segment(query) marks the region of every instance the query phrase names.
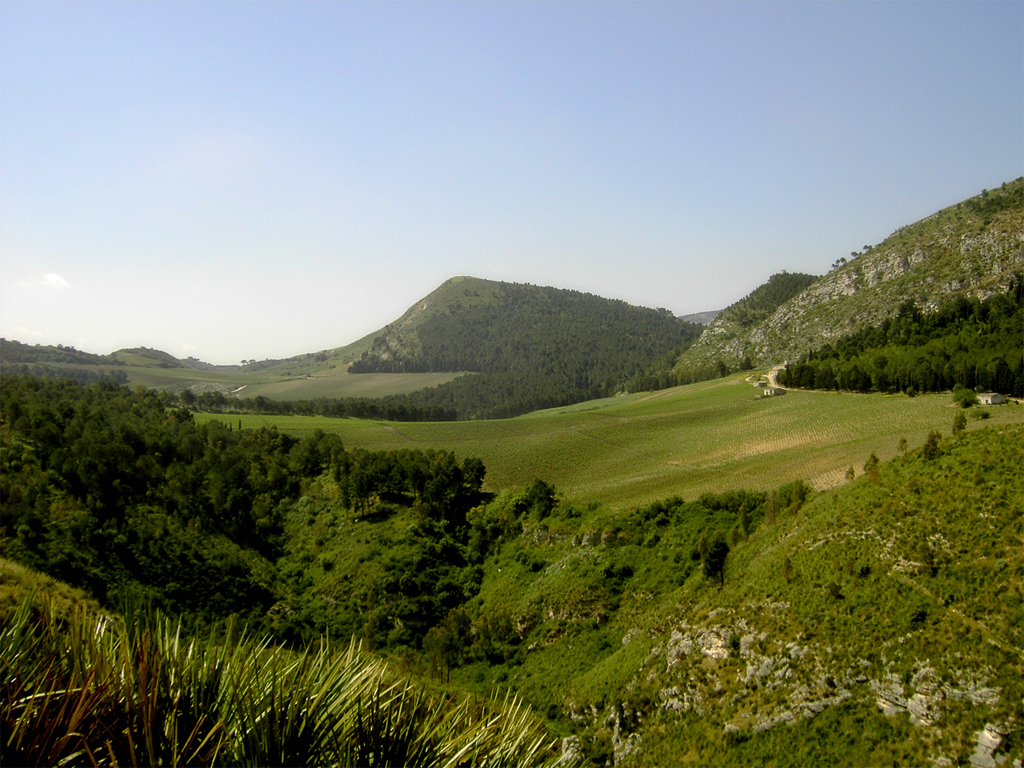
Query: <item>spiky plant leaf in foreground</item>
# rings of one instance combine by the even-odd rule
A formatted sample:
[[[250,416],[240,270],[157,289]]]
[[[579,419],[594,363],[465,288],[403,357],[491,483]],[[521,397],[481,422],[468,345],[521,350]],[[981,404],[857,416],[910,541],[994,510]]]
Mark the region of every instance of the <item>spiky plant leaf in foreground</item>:
[[[339,651],[323,640],[297,653],[243,635],[236,642],[210,633],[205,640],[183,635],[181,625],[137,606],[126,611],[126,619],[113,619],[80,609],[65,621],[30,598],[21,606],[0,636],[0,727],[0,759],[4,764],[121,766],[128,765],[410,765],[463,766],[554,765],[558,760],[553,741],[541,723],[517,698],[482,702],[430,693],[389,673],[384,663],[353,644]]]

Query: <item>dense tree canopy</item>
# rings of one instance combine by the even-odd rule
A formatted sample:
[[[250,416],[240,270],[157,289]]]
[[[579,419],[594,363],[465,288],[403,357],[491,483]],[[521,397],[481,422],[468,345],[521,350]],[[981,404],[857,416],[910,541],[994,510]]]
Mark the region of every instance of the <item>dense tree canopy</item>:
[[[204,620],[236,614],[295,633],[295,621],[283,625],[270,608],[301,585],[300,567],[288,579],[280,565],[296,552],[284,536],[297,504],[317,481],[328,481],[343,508],[358,516],[381,517],[391,505],[416,508],[423,519],[422,533],[413,537],[412,562],[396,549],[395,569],[417,571],[419,599],[439,602],[425,608],[408,594],[408,584],[381,584],[378,608],[387,609],[389,588],[404,593],[411,634],[402,640],[415,643],[432,621],[473,593],[470,585],[444,597],[442,570],[464,566],[463,543],[468,536],[466,514],[479,500],[485,468],[476,458],[459,462],[447,451],[347,452],[337,437],[319,432],[301,441],[272,429],[234,430],[216,421],[197,426],[186,409],[166,409],[158,394],[142,388],[132,391],[108,381],[84,386],[65,380],[4,376],[1,381],[3,434],[0,468],[1,538],[3,555],[85,588],[110,605],[139,594],[165,608]],[[432,567],[422,563],[423,552],[431,553]]]
[[[394,405],[402,404],[412,412],[438,410],[457,414],[459,418],[488,418],[512,416],[545,407],[554,407],[612,394],[629,378],[648,367],[654,360],[695,340],[701,327],[674,317],[665,310],[647,309],[575,291],[502,283],[495,302],[453,307],[449,312],[432,315],[417,326],[414,339],[406,343],[392,334],[383,334],[351,369],[352,373],[465,371],[480,374],[400,398],[387,399]]]
[[[897,315],[877,327],[864,329],[809,353],[781,373],[779,381],[783,386],[839,390],[896,392],[935,392],[951,390],[958,385],[967,389],[987,390],[1024,397],[1024,284],[1019,275],[1015,284],[1008,292],[982,300],[960,296],[948,302],[932,313],[923,313],[910,300],[902,306]]]

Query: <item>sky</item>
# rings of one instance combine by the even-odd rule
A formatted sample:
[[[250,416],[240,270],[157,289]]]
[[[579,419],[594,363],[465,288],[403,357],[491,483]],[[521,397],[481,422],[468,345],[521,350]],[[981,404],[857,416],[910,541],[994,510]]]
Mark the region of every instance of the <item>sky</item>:
[[[577,290],[682,314],[725,308],[781,270],[822,274],[838,259],[940,209],[1024,174],[1024,3],[1018,2],[284,2],[64,2],[0,0],[0,336],[28,343],[62,344],[101,354],[142,345],[219,364],[296,355],[344,345],[385,326],[451,276],[464,275]]]

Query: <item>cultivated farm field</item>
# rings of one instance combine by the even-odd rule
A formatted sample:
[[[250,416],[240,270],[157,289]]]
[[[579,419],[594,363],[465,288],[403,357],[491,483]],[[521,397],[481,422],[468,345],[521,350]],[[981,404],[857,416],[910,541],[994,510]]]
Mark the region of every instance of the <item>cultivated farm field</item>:
[[[459,457],[478,456],[487,467],[485,486],[492,491],[524,485],[538,477],[554,485],[566,501],[581,504],[599,502],[620,510],[676,495],[691,499],[704,492],[743,488],[767,490],[799,478],[822,490],[843,483],[850,466],[859,474],[872,451],[883,461],[898,454],[902,437],[910,450],[922,446],[930,429],[948,436],[957,410],[948,395],[917,396],[791,391],[782,397],[764,398],[739,375],[662,391],[610,398],[503,420],[427,423],[401,423],[332,418],[196,414],[198,420],[219,419],[232,426],[272,426],[299,435],[321,430],[339,435],[347,447],[373,450],[438,448],[454,451]],[[968,431],[993,424],[1024,422],[1024,408],[1012,404],[969,411]]]

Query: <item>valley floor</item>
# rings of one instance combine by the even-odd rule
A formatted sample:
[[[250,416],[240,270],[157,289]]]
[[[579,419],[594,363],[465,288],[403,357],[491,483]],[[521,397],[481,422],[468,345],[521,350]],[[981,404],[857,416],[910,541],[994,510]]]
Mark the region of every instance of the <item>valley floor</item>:
[[[932,429],[948,435],[957,412],[948,395],[905,396],[792,390],[782,397],[760,399],[741,375],[677,388],[605,399],[506,420],[432,423],[397,423],[309,417],[195,415],[200,420],[221,420],[234,427],[274,426],[298,436],[320,430],[339,435],[346,446],[373,450],[442,448],[482,459],[487,469],[485,484],[491,490],[521,486],[540,478],[554,485],[566,500],[578,503],[598,502],[622,510],[675,495],[691,498],[705,492],[737,488],[768,489],[799,478],[821,490],[843,484],[851,466],[857,475],[872,453],[882,460],[899,455],[903,439],[908,450],[921,446]],[[989,424],[1024,424],[1024,413],[1017,404],[969,410],[968,431]]]

